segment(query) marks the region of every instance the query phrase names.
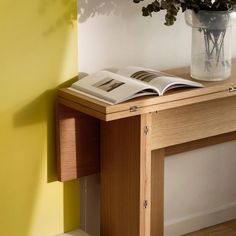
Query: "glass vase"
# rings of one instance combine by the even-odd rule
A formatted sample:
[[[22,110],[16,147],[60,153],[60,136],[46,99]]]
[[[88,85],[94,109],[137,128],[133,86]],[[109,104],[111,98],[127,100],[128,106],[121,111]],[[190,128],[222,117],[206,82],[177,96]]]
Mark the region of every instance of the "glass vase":
[[[200,11],[196,13],[190,10],[187,10],[185,15],[186,23],[192,27],[192,40],[191,63],[191,77],[198,80],[207,81],[218,81],[225,80],[230,78],[231,72],[231,37],[232,27],[235,19],[232,17],[232,13],[225,11]]]

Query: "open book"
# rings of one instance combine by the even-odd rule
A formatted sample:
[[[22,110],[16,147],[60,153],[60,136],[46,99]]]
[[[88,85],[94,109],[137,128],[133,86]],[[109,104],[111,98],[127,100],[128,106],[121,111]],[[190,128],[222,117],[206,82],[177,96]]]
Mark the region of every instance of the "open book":
[[[123,102],[136,97],[147,95],[157,95],[161,96],[168,90],[180,87],[203,87],[203,85],[199,83],[177,77],[164,73],[155,70],[138,67],[126,67],[119,70],[115,73],[108,71],[101,71],[87,76],[79,80],[73,84],[70,89],[74,90],[78,92],[110,104],[115,104]]]

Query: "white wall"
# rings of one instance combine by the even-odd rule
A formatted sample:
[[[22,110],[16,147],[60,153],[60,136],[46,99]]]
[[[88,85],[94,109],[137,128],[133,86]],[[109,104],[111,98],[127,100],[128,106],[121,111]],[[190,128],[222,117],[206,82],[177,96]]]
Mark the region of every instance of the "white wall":
[[[180,14],[175,25],[170,27],[164,26],[164,13],[155,14],[152,18],[145,18],[141,16],[141,5],[132,3],[132,0],[78,0],[79,20],[79,71],[92,73],[100,69],[133,65],[143,66],[160,69],[172,68],[190,64],[191,30],[184,22],[184,15]],[[236,216],[236,172],[234,168],[236,164],[236,141],[201,149],[167,158],[165,164],[165,235],[171,235],[176,236],[199,228],[218,223]],[[81,181],[82,198],[89,194],[93,196],[91,200],[82,203],[82,226],[86,220],[86,229],[93,236],[98,235],[96,228],[87,221],[97,222],[99,209],[91,205],[98,204],[98,198],[93,197],[100,195],[97,187],[98,177],[94,176]],[[236,56],[236,46],[234,42],[233,47],[233,55]],[[86,181],[88,190],[86,194],[84,188]],[[83,212],[86,205],[87,213]]]
[[[119,67],[132,64],[135,65],[147,66],[161,69],[176,66],[185,65],[189,63],[190,55],[189,49],[191,45],[191,29],[185,25],[183,15],[180,16],[175,26],[171,27],[164,26],[164,17],[163,12],[150,18],[145,18],[141,16],[141,5],[136,5],[130,0],[104,0],[106,1],[98,0],[79,0],[78,10],[83,13],[79,19],[79,65],[80,71],[92,72],[107,67]],[[109,7],[111,5],[116,7]]]
[[[176,155],[169,157],[165,160],[165,235],[172,236],[182,235],[182,234],[197,230],[201,228],[220,223],[231,219],[236,218],[236,173],[235,169],[236,165],[236,141],[230,142]]]

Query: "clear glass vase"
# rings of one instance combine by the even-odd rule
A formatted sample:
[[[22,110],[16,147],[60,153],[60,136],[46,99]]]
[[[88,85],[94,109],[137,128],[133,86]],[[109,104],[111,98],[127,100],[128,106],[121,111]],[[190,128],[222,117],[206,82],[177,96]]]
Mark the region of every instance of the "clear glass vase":
[[[192,34],[191,77],[198,80],[209,81],[219,81],[224,80],[230,78],[231,72],[231,29],[235,20],[235,15],[226,11],[200,11],[196,13],[190,10],[187,10],[185,15],[186,23],[192,27]]]

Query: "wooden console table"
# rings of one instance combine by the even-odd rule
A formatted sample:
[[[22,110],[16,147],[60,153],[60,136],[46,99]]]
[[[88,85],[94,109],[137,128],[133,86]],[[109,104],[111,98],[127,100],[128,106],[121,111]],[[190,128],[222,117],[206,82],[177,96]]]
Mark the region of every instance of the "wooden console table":
[[[204,83],[205,87],[197,89],[180,89],[172,91],[161,97],[145,97],[134,99],[124,103],[112,106],[81,95],[68,89],[60,89],[57,98],[57,130],[59,178],[63,182],[91,174],[101,172],[101,236],[163,236],[163,212],[164,160],[165,156],[236,139],[236,60],[234,60],[232,78],[223,82]],[[179,68],[167,72],[189,79],[189,68]]]

